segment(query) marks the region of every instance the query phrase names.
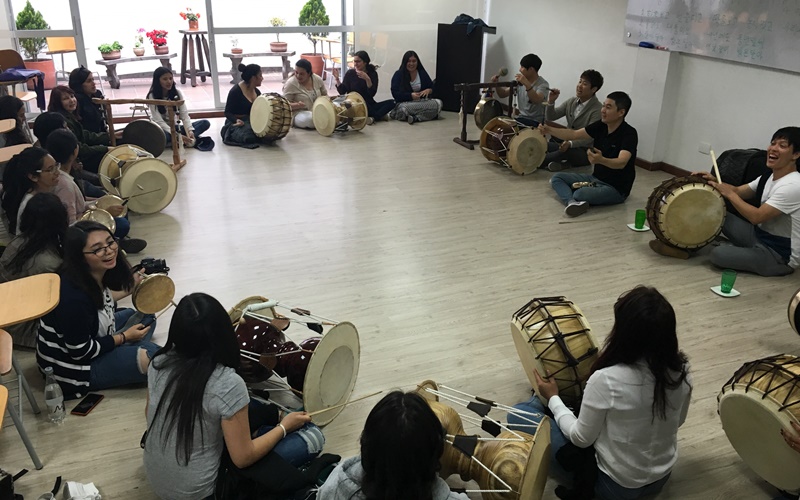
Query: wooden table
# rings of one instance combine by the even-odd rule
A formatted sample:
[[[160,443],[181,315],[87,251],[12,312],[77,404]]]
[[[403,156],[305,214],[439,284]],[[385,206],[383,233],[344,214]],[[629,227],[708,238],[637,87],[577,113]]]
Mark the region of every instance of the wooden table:
[[[187,76],[190,78],[191,86],[196,87],[196,79],[199,75],[201,82],[206,82],[206,76],[211,76],[210,71],[205,71],[205,65],[203,56],[205,55],[205,60],[210,62],[209,47],[206,37],[207,31],[201,30],[179,30],[179,33],[183,34],[182,47],[182,56],[180,76],[181,84],[185,84]],[[187,70],[187,47],[188,49],[188,57],[189,67]],[[199,70],[196,68],[195,61],[196,56]]]
[[[3,306],[0,312],[0,328],[42,317],[54,309],[59,302],[60,294],[60,277],[53,273],[45,273],[7,282],[0,284],[0,302]]]
[[[282,76],[284,83],[288,78],[288,74],[291,69],[288,58],[295,55],[296,51],[291,51],[289,52],[251,52],[238,54],[230,53],[223,53],[224,57],[230,58],[232,66],[230,73],[231,73],[232,79],[231,84],[238,83],[241,79],[241,73],[238,69],[238,65],[242,63],[243,58],[248,57],[273,57],[277,56],[282,58]]]
[[[105,59],[96,60],[96,64],[101,65],[106,67],[106,71],[109,83],[113,89],[120,89],[120,77],[117,73],[116,67],[119,64],[130,62],[154,60],[159,60],[162,66],[167,68],[172,69],[171,63],[170,59],[177,57],[177,53],[169,53],[171,54],[157,55],[150,55],[138,57],[129,57],[112,60],[103,60]]]

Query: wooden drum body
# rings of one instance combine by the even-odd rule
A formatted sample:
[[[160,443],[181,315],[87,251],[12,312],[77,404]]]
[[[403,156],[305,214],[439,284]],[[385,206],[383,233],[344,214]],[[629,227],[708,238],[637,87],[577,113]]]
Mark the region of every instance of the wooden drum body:
[[[532,387],[536,387],[534,368],[543,376],[554,377],[559,387],[559,395],[566,404],[575,409],[579,407],[586,381],[591,373],[591,368],[597,358],[598,346],[588,322],[578,307],[564,297],[535,298],[513,314],[511,325],[511,331],[516,349]]]
[[[292,116],[292,112],[290,102],[279,94],[270,93],[258,96],[252,105],[250,117],[250,124],[256,136],[269,140],[276,140],[281,139],[286,136],[291,128]]]
[[[177,176],[168,163],[161,160],[153,158],[151,154],[137,147],[129,145],[124,145],[109,150],[103,158],[99,168],[99,175],[104,188],[111,193],[128,201],[127,208],[135,212],[145,214],[154,213],[162,210],[171,203],[177,191]]]
[[[483,155],[487,160],[503,164],[505,163],[511,139],[518,133],[519,128],[515,120],[511,118],[503,116],[498,116],[490,120],[482,129],[480,140],[480,148]]]
[[[656,237],[665,244],[680,249],[697,249],[709,243],[721,232],[726,215],[725,198],[704,179],[698,176],[686,176],[666,180],[656,187],[647,202],[647,220]]]
[[[529,174],[537,170],[539,166],[543,161],[547,150],[546,140],[537,129],[527,128],[520,128],[518,124],[514,119],[504,116],[500,116],[490,120],[482,130],[480,141],[481,151],[485,158],[510,168],[519,175]]]
[[[361,95],[356,92],[351,92],[332,101],[329,97],[321,96],[316,99],[312,108],[312,117],[316,131],[324,136],[330,136],[336,131],[347,131],[348,127],[357,130],[361,130],[367,125],[368,111],[366,103]]]
[[[102,159],[98,169],[98,172],[102,186],[110,193],[117,193],[117,187],[120,179],[126,168],[130,167],[134,162],[144,159],[154,159],[153,155],[138,146],[132,145],[121,145],[108,150]]]
[[[794,493],[800,492],[800,453],[790,448],[780,434],[781,429],[791,430],[791,422],[800,423],[800,358],[789,355],[778,355],[744,364],[723,387],[718,397],[718,411],[725,433],[734,448],[740,456],[760,477],[780,489]]]
[[[245,306],[266,301],[253,301],[264,297],[253,297],[241,302],[228,314],[238,322],[236,333],[240,349],[260,355],[259,362],[242,358],[239,374],[250,384],[264,382],[275,374],[286,379],[289,386],[302,395],[304,409],[310,413],[347,402],[353,390],[357,377],[360,359],[360,344],[357,330],[351,322],[340,322],[321,335],[314,335],[296,342],[283,333],[290,323],[272,308],[260,310],[257,317],[241,313]],[[315,424],[325,425],[331,421],[342,411],[344,407],[315,415]]]

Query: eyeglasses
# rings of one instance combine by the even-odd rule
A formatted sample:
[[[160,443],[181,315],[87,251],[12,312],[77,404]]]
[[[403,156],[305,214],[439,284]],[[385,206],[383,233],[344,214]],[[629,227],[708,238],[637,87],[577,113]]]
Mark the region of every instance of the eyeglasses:
[[[60,170],[61,164],[56,162],[53,166],[43,169],[36,170],[37,173],[53,173],[59,170]]]
[[[113,240],[106,245],[98,248],[87,252],[82,252],[85,254],[92,254],[99,257],[107,252],[105,251],[111,252],[116,251],[119,247],[117,240]]]

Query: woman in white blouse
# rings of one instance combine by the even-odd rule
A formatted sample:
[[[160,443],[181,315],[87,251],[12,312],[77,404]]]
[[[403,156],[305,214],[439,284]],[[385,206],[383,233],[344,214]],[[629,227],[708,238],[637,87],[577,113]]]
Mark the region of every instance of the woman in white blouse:
[[[175,86],[173,73],[170,68],[160,67],[154,71],[151,87],[147,95],[147,99],[172,100],[184,100],[184,96]],[[195,146],[197,138],[210,127],[210,122],[204,119],[193,122],[190,118],[185,102],[177,109],[177,114],[180,121],[180,125],[176,123],[175,128],[181,135],[180,137],[187,148]],[[165,106],[158,106],[150,104],[149,108],[151,120],[162,128],[165,134],[167,146],[171,144],[171,129],[169,123],[168,111]]]
[[[553,455],[559,459],[554,468],[559,472],[567,454],[558,452],[570,443],[579,449],[593,447],[597,466],[582,467],[582,478],[576,475],[575,485],[585,484],[587,475],[593,479],[589,486],[600,499],[633,499],[658,493],[666,482],[677,459],[677,431],[686,418],[692,390],[686,357],[678,348],[675,313],[669,302],[654,288],[639,286],[621,295],[614,307],[615,323],[587,381],[578,418],[561,400],[555,380],[542,378],[548,375],[536,373],[536,397],[515,407],[531,412],[552,415],[555,424],[551,436]],[[509,416],[509,423],[517,425],[529,423],[515,416]],[[561,494],[575,493],[562,488]]]
[[[315,75],[312,71],[311,63],[305,59],[300,59],[296,62],[294,75],[289,78],[284,85],[283,90],[284,97],[290,102],[293,114],[293,126],[300,128],[313,129],[312,109],[314,101],[321,96],[327,96],[327,91],[324,83],[321,77]]]

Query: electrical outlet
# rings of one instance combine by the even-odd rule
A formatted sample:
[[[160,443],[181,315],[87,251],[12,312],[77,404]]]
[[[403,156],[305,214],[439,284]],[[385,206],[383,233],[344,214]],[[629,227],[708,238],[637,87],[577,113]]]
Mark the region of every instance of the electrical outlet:
[[[703,154],[708,155],[710,154],[710,151],[711,147],[710,143],[704,142],[700,142],[699,145],[698,151]]]

